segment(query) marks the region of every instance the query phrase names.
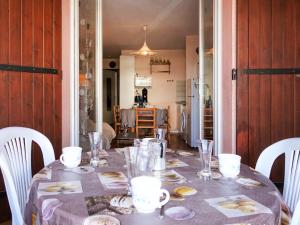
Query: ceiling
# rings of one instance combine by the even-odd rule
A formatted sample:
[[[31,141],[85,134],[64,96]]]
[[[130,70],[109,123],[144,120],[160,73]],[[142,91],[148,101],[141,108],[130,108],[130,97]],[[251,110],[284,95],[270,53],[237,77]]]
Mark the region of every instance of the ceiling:
[[[119,57],[121,50],[130,49],[138,50],[142,45],[144,40],[143,25],[148,25],[147,40],[148,45],[152,50],[165,49],[185,49],[185,37],[188,35],[198,34],[198,8],[199,10],[198,0],[103,0],[103,57]]]

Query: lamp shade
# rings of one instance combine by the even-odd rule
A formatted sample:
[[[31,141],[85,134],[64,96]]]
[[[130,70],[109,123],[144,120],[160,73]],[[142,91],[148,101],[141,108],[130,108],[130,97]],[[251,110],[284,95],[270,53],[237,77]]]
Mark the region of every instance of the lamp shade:
[[[145,38],[143,46],[137,51],[132,52],[131,54],[133,55],[146,56],[150,56],[158,54],[157,52],[151,50],[148,46],[146,40],[147,25],[144,25],[143,27],[145,34]]]

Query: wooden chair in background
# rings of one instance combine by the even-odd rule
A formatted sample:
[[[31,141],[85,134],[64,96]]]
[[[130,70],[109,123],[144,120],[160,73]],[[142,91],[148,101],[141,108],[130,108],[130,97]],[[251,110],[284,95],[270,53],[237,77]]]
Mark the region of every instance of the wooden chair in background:
[[[136,111],[136,136],[138,137],[140,136],[140,132],[142,129],[145,130],[147,129],[150,130],[150,136],[153,137],[154,137],[154,130],[156,127],[156,109],[154,108],[137,108]]]
[[[170,125],[169,121],[169,117],[170,113],[169,115],[170,107],[168,106],[166,110],[166,119],[164,124],[162,125],[164,129],[165,128],[167,130],[167,134],[166,135],[169,133]]]
[[[114,127],[116,134],[120,133],[121,129],[121,120],[120,111],[120,107],[116,105],[117,106],[113,106],[113,110],[114,122]]]

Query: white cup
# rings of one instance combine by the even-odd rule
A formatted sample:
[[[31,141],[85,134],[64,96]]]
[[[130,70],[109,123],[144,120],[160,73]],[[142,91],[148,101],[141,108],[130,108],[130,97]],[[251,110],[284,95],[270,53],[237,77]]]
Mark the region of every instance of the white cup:
[[[240,168],[241,158],[239,155],[231,154],[220,154],[218,155],[219,161],[219,169],[223,176],[226,177],[233,178],[240,174]]]
[[[80,163],[81,162],[81,158],[82,148],[80,147],[70,146],[72,147],[66,147],[62,149],[63,154],[60,156],[60,160],[62,164],[63,164],[68,168],[73,168],[77,167]]]
[[[133,200],[133,204],[137,210],[138,212],[145,213],[150,213],[154,212],[156,208],[159,208],[164,205],[169,201],[170,197],[170,195],[168,191],[164,189],[161,189],[161,181],[158,179],[154,177],[146,176],[138,176],[140,177],[136,177],[131,180],[131,184]],[[164,194],[166,198],[162,201],[160,201],[160,197]]]

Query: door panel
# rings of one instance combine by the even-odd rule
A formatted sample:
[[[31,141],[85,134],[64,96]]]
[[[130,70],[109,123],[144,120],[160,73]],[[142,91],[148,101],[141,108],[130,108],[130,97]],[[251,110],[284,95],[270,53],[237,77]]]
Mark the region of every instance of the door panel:
[[[0,17],[1,21],[0,32],[0,64],[8,64],[28,66],[54,68],[61,71],[61,0],[0,0]],[[61,153],[61,73],[56,75],[21,72],[0,71],[0,128],[11,126],[23,126],[35,129],[46,135],[50,140],[55,150],[56,157]],[[32,156],[32,169],[34,174],[43,166],[42,157],[37,146],[34,144]],[[7,206],[4,184],[0,174],[0,203],[3,207]],[[1,213],[0,218],[0,222],[8,218],[8,213]]]
[[[276,141],[290,137],[299,136],[299,116],[300,102],[299,98],[300,78],[295,75],[281,74],[283,75],[239,74],[237,81],[237,153],[241,155],[244,163],[254,167],[259,156],[263,149]],[[295,0],[237,0],[237,64],[238,70],[250,68],[299,68],[300,52],[299,32],[300,26],[299,14],[300,6],[299,1]],[[284,168],[283,160],[277,160],[274,166],[272,177],[273,181],[282,181]]]

